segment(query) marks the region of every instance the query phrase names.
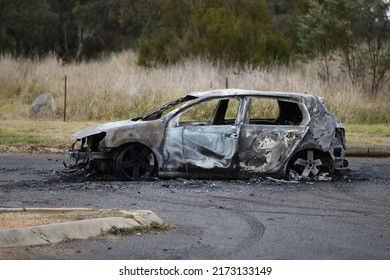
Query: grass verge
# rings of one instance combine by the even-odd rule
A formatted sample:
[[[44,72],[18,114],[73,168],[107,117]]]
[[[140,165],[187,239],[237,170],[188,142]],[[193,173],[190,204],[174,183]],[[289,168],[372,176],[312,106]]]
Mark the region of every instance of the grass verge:
[[[40,151],[40,148],[45,147],[52,148],[57,152],[62,152],[73,142],[72,134],[78,130],[97,124],[94,122],[65,122],[57,120],[53,121],[47,120],[22,120],[6,119],[4,120],[0,120],[0,151],[5,152],[9,151],[28,152]],[[13,147],[13,149],[9,150],[9,147]]]
[[[347,144],[350,146],[374,146],[372,147],[381,146],[390,146],[390,125],[386,124],[345,124],[346,132]]]

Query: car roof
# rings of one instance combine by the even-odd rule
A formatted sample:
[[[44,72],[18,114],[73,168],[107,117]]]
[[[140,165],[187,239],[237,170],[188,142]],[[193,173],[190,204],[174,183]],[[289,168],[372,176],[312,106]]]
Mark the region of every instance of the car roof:
[[[198,97],[198,98],[202,97],[203,98],[214,95],[223,96],[244,96],[249,95],[266,97],[281,98],[285,98],[289,99],[290,98],[308,101],[316,97],[307,93],[289,92],[267,91],[252,90],[236,89],[219,89],[217,90],[206,91],[200,92],[195,92],[188,94],[191,96]]]

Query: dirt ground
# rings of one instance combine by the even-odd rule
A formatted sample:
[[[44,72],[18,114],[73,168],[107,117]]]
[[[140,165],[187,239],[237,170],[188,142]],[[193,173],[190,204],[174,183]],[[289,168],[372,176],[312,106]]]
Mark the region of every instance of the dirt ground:
[[[58,223],[61,223],[86,219],[119,216],[125,215],[120,211],[115,209],[110,209],[106,210],[104,209],[102,210],[77,210],[71,211],[67,210],[61,211],[39,210],[35,210],[12,212],[0,212],[0,230],[14,229],[18,228],[20,229],[29,228],[35,226]]]

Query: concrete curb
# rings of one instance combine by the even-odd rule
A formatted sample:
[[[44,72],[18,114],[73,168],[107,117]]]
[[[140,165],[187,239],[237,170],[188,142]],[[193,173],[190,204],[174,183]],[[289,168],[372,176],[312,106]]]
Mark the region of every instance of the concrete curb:
[[[0,247],[6,247],[29,246],[49,244],[71,239],[86,239],[98,236],[109,229],[113,226],[120,228],[132,228],[136,226],[149,226],[153,221],[164,225],[164,221],[157,216],[154,212],[146,210],[130,211],[121,210],[125,217],[112,217],[89,219],[53,224],[31,227],[27,229],[13,229],[0,231]],[[98,210],[89,208],[0,208],[0,212],[45,211],[67,211]]]
[[[373,147],[367,146],[353,146],[351,147],[347,147],[345,154],[346,157],[390,157],[390,147],[379,146],[377,147],[371,146]]]

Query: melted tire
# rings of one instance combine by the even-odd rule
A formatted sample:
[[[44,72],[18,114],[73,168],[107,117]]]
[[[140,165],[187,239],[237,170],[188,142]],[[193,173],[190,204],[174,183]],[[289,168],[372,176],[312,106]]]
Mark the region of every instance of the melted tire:
[[[115,170],[118,175],[124,178],[131,180],[138,180],[143,178],[147,178],[153,175],[155,171],[156,162],[155,157],[152,151],[147,147],[141,144],[135,143],[137,144],[131,144],[125,147],[118,151],[115,157]]]

